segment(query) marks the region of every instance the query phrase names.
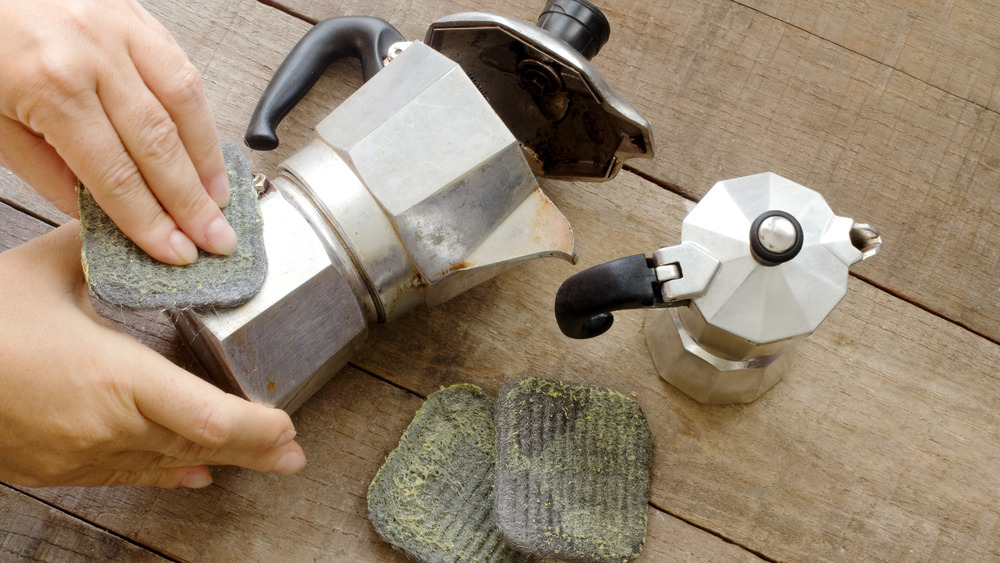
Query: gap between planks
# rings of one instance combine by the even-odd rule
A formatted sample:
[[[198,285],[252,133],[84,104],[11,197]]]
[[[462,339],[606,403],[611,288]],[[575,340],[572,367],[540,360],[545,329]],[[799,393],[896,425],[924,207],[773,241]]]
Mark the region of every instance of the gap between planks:
[[[849,271],[849,275],[891,296],[958,327],[994,344],[1000,345],[1000,339],[992,337],[956,319],[951,318],[923,303],[901,292],[890,288],[873,280],[869,277],[857,274],[853,271]],[[694,203],[698,202],[697,198],[690,192],[682,187],[666,181],[661,180],[625,164],[622,170],[636,175],[644,180]],[[983,108],[987,111],[992,111],[987,108]]]
[[[1,487],[21,496],[32,502],[42,505],[52,510],[75,520],[88,527],[108,535],[118,541],[149,553],[170,562],[175,562],[179,561],[156,549],[120,534],[111,529],[99,525],[64,508],[30,493],[29,489],[0,482]]]
[[[930,88],[935,89],[993,114],[998,112],[981,103],[975,101],[948,90],[944,87],[933,84],[919,77],[857,50],[836,42],[812,31],[737,0],[728,0],[734,4],[799,31],[821,41],[837,47],[880,66],[892,69],[892,71],[909,78]],[[286,13],[294,15],[289,9]],[[257,0],[268,4],[264,0]],[[308,21],[308,18],[302,17]]]

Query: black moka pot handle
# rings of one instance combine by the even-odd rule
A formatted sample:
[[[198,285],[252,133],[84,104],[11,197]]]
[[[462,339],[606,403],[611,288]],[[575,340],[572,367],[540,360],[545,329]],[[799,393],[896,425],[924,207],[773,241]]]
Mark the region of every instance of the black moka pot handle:
[[[245,142],[251,148],[257,150],[273,150],[279,143],[276,131],[278,124],[311,88],[330,64],[342,58],[353,57],[360,59],[364,81],[370,80],[383,66],[383,60],[392,44],[403,41],[403,36],[390,24],[378,18],[366,16],[350,16],[327,19],[317,24],[303,36],[279,67],[259,100],[245,134]]]
[[[657,306],[664,302],[656,289],[657,279],[652,263],[642,253],[595,266],[572,276],[563,283],[556,294],[555,311],[557,322],[562,332],[571,338],[582,339],[594,337],[606,332],[613,324],[613,311]]]

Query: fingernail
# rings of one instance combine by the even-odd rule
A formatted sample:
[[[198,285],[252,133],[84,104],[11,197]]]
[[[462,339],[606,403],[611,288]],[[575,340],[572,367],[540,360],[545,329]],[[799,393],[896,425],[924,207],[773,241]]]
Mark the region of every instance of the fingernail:
[[[195,244],[191,241],[189,237],[179,230],[174,230],[169,237],[168,243],[180,262],[184,264],[191,264],[197,261],[198,257],[198,250]]]
[[[181,483],[181,487],[188,488],[203,488],[208,486],[212,483],[212,479],[210,475],[202,472],[192,472],[183,479]]]
[[[280,447],[285,445],[289,443],[296,437],[297,433],[294,429],[292,429],[285,432],[278,438],[273,447]]]
[[[220,215],[210,223],[206,231],[206,241],[209,248],[207,249],[215,254],[221,254],[228,255],[234,253],[237,247],[237,236],[235,232],[223,216]]]
[[[222,208],[226,207],[230,200],[230,188],[227,173],[221,173],[210,181],[207,187],[207,191],[211,198]]]
[[[272,470],[275,473],[287,475],[296,473],[300,471],[305,467],[306,463],[304,455],[299,452],[288,452],[281,457]]]

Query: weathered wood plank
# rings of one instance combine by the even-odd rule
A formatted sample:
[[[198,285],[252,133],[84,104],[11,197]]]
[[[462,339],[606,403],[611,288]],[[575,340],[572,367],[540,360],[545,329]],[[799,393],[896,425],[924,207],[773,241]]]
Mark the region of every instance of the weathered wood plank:
[[[637,170],[698,198],[718,180],[771,170],[823,192],[837,213],[876,225],[883,233],[887,246],[879,259],[856,267],[859,275],[1000,342],[1000,302],[991,298],[1000,270],[1000,201],[994,195],[1000,180],[1000,115],[984,106],[982,97],[934,81],[908,66],[893,69],[891,41],[874,48],[887,60],[874,59],[854,42],[874,41],[866,35],[856,41],[847,37],[854,28],[837,16],[847,10],[861,17],[869,7],[873,15],[889,17],[887,38],[901,35],[891,26],[917,12],[913,25],[934,21],[938,3],[907,3],[908,9],[876,2],[849,2],[839,9],[817,2],[791,0],[763,6],[780,17],[800,10],[831,36],[831,41],[731,0],[672,0],[665,2],[616,2],[602,6],[613,27],[612,40],[593,61],[607,79],[650,119],[659,148],[656,160],[634,162]],[[970,75],[966,83],[993,90],[1000,80],[1000,48],[989,32],[996,15],[967,3],[950,3],[949,23],[956,31],[943,35],[931,30],[908,35],[896,64],[929,65],[940,75]],[[429,23],[440,16],[468,9],[493,12],[532,21],[542,3],[529,0],[499,2],[428,0],[402,3],[316,0],[285,0],[284,4],[314,19],[354,13],[375,13],[391,19],[409,37],[420,38]],[[983,68],[971,74],[954,62],[952,46],[978,41],[975,37],[986,37],[968,64]],[[881,29],[883,22],[875,18],[868,29]],[[854,45],[847,49],[832,40]]]
[[[0,203],[0,252],[6,250],[50,231],[51,227],[42,222],[29,217],[23,213],[3,203]]]
[[[413,312],[394,324],[377,327],[355,364],[422,393],[455,381],[471,381],[493,391],[515,377],[538,375],[610,386],[635,396],[650,417],[654,441],[653,504],[776,560],[988,560],[1000,556],[995,540],[1000,529],[1000,475],[995,470],[1000,454],[1000,380],[996,376],[1000,347],[864,283],[851,281],[847,298],[820,329],[801,345],[789,376],[757,402],[746,406],[712,407],[695,404],[659,379],[646,352],[641,313],[622,313],[607,336],[585,342],[570,342],[560,336],[551,313],[554,288],[573,268],[558,262],[530,263],[435,309]],[[549,183],[545,187],[573,221],[583,222],[587,213],[596,216],[577,234],[586,265],[656,245],[663,233],[675,238],[687,202],[643,182],[620,180],[601,206],[576,185]]]
[[[991,540],[999,534],[996,464],[998,420],[997,346],[860,282],[852,282],[849,297],[821,329],[802,345],[793,373],[760,401],[747,407],[699,407],[659,381],[645,353],[640,314],[623,314],[610,335],[586,344],[570,343],[557,334],[550,312],[553,290],[576,268],[555,261],[523,266],[434,310],[416,310],[393,325],[378,328],[356,364],[424,395],[450,382],[473,381],[493,390],[512,378],[530,374],[597,383],[634,394],[650,415],[656,441],[653,502],[669,512],[775,559],[985,560],[999,556]],[[208,539],[191,531],[207,527],[222,536],[217,558],[227,559],[225,549],[240,549],[240,559],[274,554],[254,542],[279,530],[294,542],[324,544],[303,548],[302,555],[322,553],[392,555],[365,539],[359,492],[367,482],[358,475],[378,465],[368,458],[374,439],[386,453],[415,407],[395,419],[378,414],[374,418],[393,429],[372,428],[372,414],[400,408],[381,387],[367,394],[342,388],[359,375],[348,369],[296,417],[313,463],[304,475],[284,480],[235,470],[220,470],[219,485],[205,492],[115,491],[59,491],[58,503],[79,507],[147,541],[184,560],[201,557]],[[158,7],[203,70],[228,132],[237,134],[270,70],[306,27],[243,3],[238,15],[215,4],[211,23],[195,17],[208,3]],[[686,202],[628,174],[606,186],[548,183],[544,186],[577,227],[582,266],[675,241]],[[289,120],[285,151],[294,150],[318,116],[358,83],[331,73]],[[907,78],[887,73],[884,83],[899,82],[888,102],[902,118],[913,108]],[[917,161],[949,137],[942,117],[918,131],[938,132],[939,140],[907,147]],[[946,96],[927,87],[929,113],[951,105]],[[927,196],[931,205],[962,190],[952,188]],[[894,131],[898,121],[872,119],[871,127]],[[988,145],[990,129],[976,129],[977,120],[969,118],[981,144]],[[787,138],[781,153],[792,154],[800,138]],[[911,144],[918,139],[917,129],[896,133]],[[342,496],[353,500],[353,508],[329,505]],[[886,72],[875,65],[860,86]],[[298,479],[316,479],[333,489],[318,489]],[[281,152],[260,158],[265,167],[283,157]],[[939,258],[947,249],[931,242],[929,252]],[[780,81],[767,85],[779,99],[783,92]],[[229,37],[215,46],[203,37]],[[715,159],[708,144],[700,155]]]
[[[68,216],[57,209],[50,203],[39,195],[10,171],[0,166],[0,202],[22,209],[30,210],[36,216],[42,218],[53,224],[60,224],[70,219]]]
[[[0,549],[0,559],[7,562],[28,561],[165,561],[162,557],[46,505],[6,486],[0,485]]]
[[[304,473],[290,477],[264,475],[235,468],[220,468],[215,471],[215,484],[202,491],[168,491],[145,489],[49,489],[33,493],[182,561],[406,561],[405,556],[381,541],[367,520],[365,497],[368,484],[423,400],[350,367],[346,369],[295,415],[299,438],[311,461]],[[692,560],[711,561],[760,561],[748,552],[670,516],[651,508],[647,543],[640,561]]]
[[[901,71],[956,96],[993,110],[1000,110],[1000,39],[996,32],[1000,25],[1000,14],[991,3],[972,0],[955,0],[947,2],[892,0],[869,1],[855,0],[833,3],[811,0],[734,0],[740,3]]]
[[[367,484],[420,404],[419,398],[353,369],[348,369],[296,414],[296,424],[311,464],[302,474],[287,479],[229,467],[216,470],[216,484],[204,491],[166,491],[139,489],[57,489],[32,491],[52,502],[180,560],[403,560],[402,556],[377,539],[365,517],[364,496]],[[308,26],[248,0],[241,2],[199,2],[149,3],[153,12],[166,22],[201,69],[225,136],[238,137],[260,91],[287,51]],[[671,516],[652,510],[645,560],[718,560],[753,561],[758,559],[746,551]],[[338,101],[359,85],[359,78],[346,81],[332,74],[321,82],[318,95],[310,97],[288,118],[286,146],[273,154],[258,156],[261,168],[270,169],[311,135],[311,127]],[[148,324],[162,326],[159,316]],[[134,331],[135,326],[125,322],[123,328]]]

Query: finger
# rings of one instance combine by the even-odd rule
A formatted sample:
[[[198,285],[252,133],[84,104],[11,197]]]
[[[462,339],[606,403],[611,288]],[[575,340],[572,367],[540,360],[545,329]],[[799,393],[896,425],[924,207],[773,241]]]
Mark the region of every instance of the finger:
[[[46,138],[69,168],[76,171],[80,181],[90,189],[94,198],[121,230],[154,259],[171,264],[188,264],[197,260],[197,247],[163,210],[153,193],[149,191],[141,173],[119,138],[94,92],[70,98],[61,109],[62,120],[56,114],[48,118],[41,130],[46,130]]]
[[[78,216],[77,196],[75,191],[76,177],[50,145],[41,137],[34,134],[18,122],[0,116],[0,137],[3,141],[0,145],[0,161],[63,212],[75,217]]]
[[[282,474],[291,474],[302,470],[306,464],[305,455],[300,445],[293,441],[270,448],[249,450],[225,448],[213,449],[193,442],[145,418],[130,428],[122,428],[128,435],[124,448],[106,461],[105,469],[135,472],[171,468],[198,466],[234,465],[258,471]],[[152,446],[157,447],[156,451],[143,450]]]
[[[134,71],[119,73],[115,78],[98,85],[98,92],[108,116],[129,154],[137,166],[145,185],[130,186],[136,190],[146,188],[152,191],[162,208],[195,244],[206,251],[218,254],[230,254],[236,250],[236,234],[223,215],[218,205],[208,194],[179,134],[179,126]],[[124,215],[129,208],[118,209],[120,203],[107,198],[102,206],[113,218],[112,209],[103,206],[108,205]],[[197,73],[191,68],[192,76],[197,77]],[[217,138],[214,149],[219,151]],[[125,200],[130,194],[124,193]],[[221,151],[218,156],[221,163]]]
[[[166,31],[158,34],[143,33],[134,37],[130,52],[140,76],[176,124],[179,137],[191,160],[204,187],[210,196],[221,208],[228,204],[230,189],[215,121],[200,75]],[[154,20],[151,25],[162,30],[162,25]]]
[[[201,379],[185,371],[149,350],[149,360],[134,376],[133,399],[138,409],[148,419],[209,450],[239,450],[262,451],[288,444],[295,438],[295,430],[290,418],[284,411],[250,402],[224,392]]]
[[[135,17],[146,26],[138,32],[145,34],[150,31],[164,38],[164,40],[176,46],[176,42],[168,30],[151,14],[138,2],[134,0],[126,0],[130,9]]]
[[[94,472],[83,475],[63,484],[77,486],[146,486],[164,488],[201,488],[206,487],[212,483],[211,471],[205,466],[182,467],[137,471],[123,470]]]
[[[246,450],[229,448],[215,449],[194,442],[148,419],[144,418],[120,429],[126,436],[119,451],[106,461],[105,468],[131,472],[193,466],[235,465],[263,472],[272,472],[280,474],[293,474],[304,468],[306,464],[305,456],[301,446],[291,439],[294,434],[279,439],[279,445],[268,448]],[[291,440],[286,443],[280,443],[284,440]],[[155,448],[155,452],[148,449]]]
[[[181,443],[177,443],[154,462],[156,467],[175,467],[202,464],[210,466],[221,465],[234,465],[262,472],[270,472],[284,475],[297,473],[305,467],[306,463],[305,455],[300,445],[293,441],[282,446],[261,451],[253,450],[212,450],[185,440]]]

